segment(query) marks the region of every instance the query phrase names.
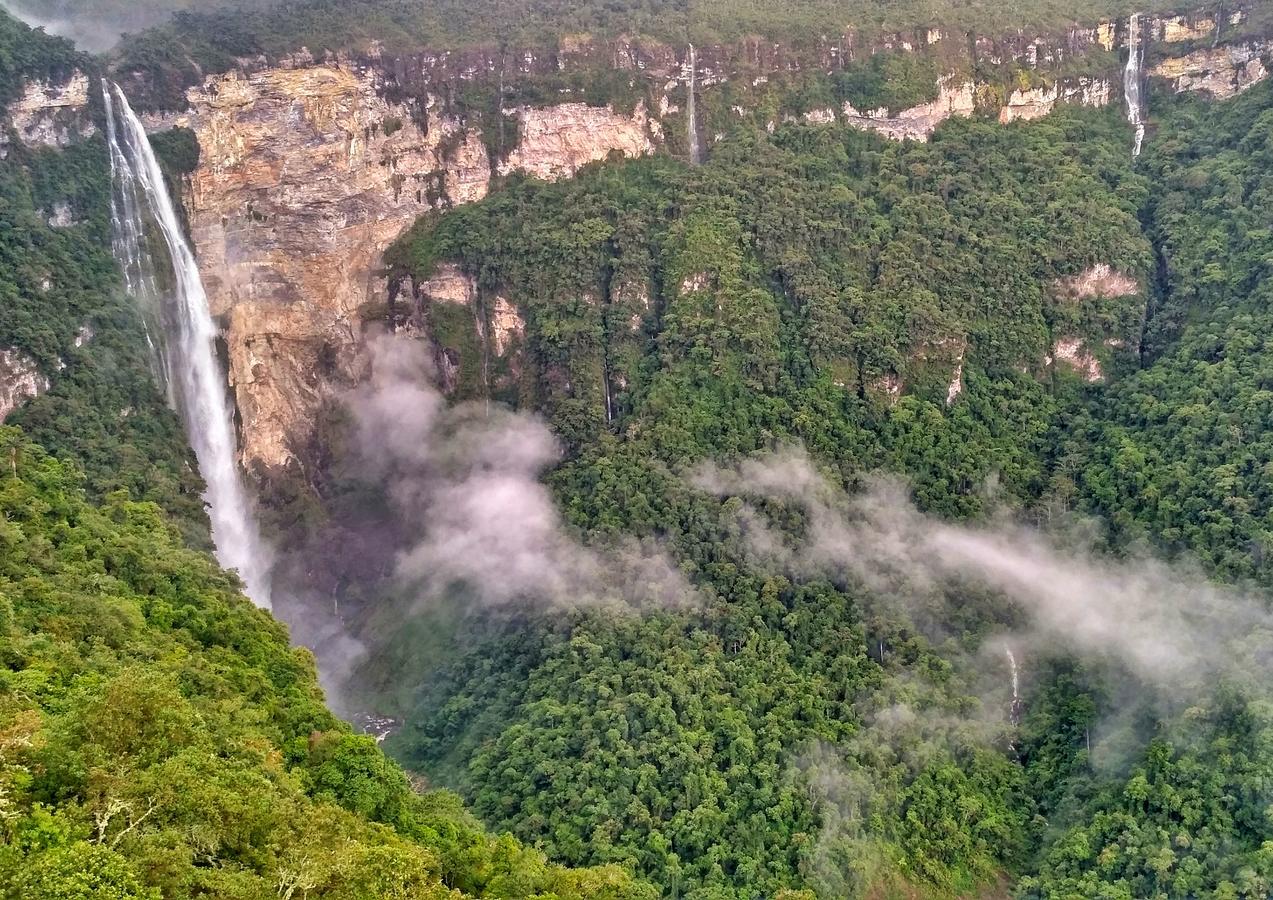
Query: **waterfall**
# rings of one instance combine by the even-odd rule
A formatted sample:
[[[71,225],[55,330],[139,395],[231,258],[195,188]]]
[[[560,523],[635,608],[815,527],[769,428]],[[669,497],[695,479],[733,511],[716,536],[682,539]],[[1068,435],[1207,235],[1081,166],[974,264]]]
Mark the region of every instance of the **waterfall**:
[[[111,214],[115,254],[124,271],[126,287],[140,306],[155,369],[171,403],[180,414],[207,486],[203,497],[209,511],[217,558],[225,567],[237,569],[251,600],[268,609],[270,550],[263,541],[237,464],[235,433],[225,376],[215,350],[217,333],[194,258],[144,128],[118,86],[102,82],[113,185]],[[163,242],[150,240],[157,231]]]
[[[1127,120],[1135,129],[1135,141],[1132,156],[1139,156],[1141,151],[1146,128],[1144,123],[1142,90],[1144,49],[1142,43],[1140,31],[1140,14],[1134,13],[1129,17],[1128,32],[1128,58],[1124,71],[1124,92],[1127,111]]]
[[[1019,690],[1019,673],[1017,660],[1010,645],[1005,644],[1004,648],[1009,664],[1011,675],[1011,697],[1010,720],[1014,726],[1020,723],[1022,707]]]
[[[696,50],[692,43],[688,45],[689,64],[687,112],[689,150],[691,164],[696,166],[700,164],[702,155],[699,140],[699,133],[696,108],[697,76]]]

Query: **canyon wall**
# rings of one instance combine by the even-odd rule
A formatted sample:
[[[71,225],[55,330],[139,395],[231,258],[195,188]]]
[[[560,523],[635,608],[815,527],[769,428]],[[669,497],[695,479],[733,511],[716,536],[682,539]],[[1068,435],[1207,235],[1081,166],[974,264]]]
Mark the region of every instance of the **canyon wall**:
[[[630,157],[662,150],[679,153],[690,73],[687,48],[625,39],[606,42],[566,41],[551,51],[474,51],[387,56],[376,50],[362,57],[315,61],[306,54],[273,66],[249,60],[243,72],[212,77],[188,93],[189,111],[154,124],[183,124],[196,132],[204,155],[185,192],[190,225],[215,312],[224,322],[231,379],[240,412],[244,463],[261,473],[299,463],[314,455],[315,423],[325,398],[361,377],[363,321],[389,298],[380,256],[422,213],[480,199],[495,179],[521,172],[548,180],[571,176],[582,166],[616,152]],[[1104,107],[1121,96],[1119,51],[1127,39],[1126,22],[1108,22],[1047,37],[949,35],[937,30],[860,40],[851,34],[799,51],[762,41],[697,49],[695,74],[701,116],[724,85],[744,100],[733,112],[745,118],[784,77],[815,66],[829,73],[877,52],[930,52],[948,72],[936,85],[936,99],[904,110],[814,109],[803,114],[806,121],[843,123],[897,139],[925,140],[946,118],[984,113],[1006,123],[1043,117],[1063,102]],[[1261,47],[1195,48],[1216,35],[1216,17],[1198,14],[1150,19],[1146,32],[1163,45],[1180,45],[1189,53],[1164,60],[1153,70],[1181,90],[1201,89],[1222,97],[1221,82],[1239,88],[1259,79]],[[501,353],[518,320],[512,306],[466,298],[484,354]],[[516,95],[522,83],[552,85],[561,102],[500,103],[496,114],[477,117],[460,101],[480,86],[503,98]],[[974,52],[979,62],[1030,74],[1030,87],[998,88],[961,76]],[[609,70],[626,83],[626,108],[589,101],[584,73]],[[1099,77],[1067,64],[1088,54],[1104,54],[1110,73]],[[413,288],[417,305],[435,297],[460,275],[445,272],[438,283]],[[453,378],[456,361],[438,356],[439,378]],[[492,328],[498,347],[485,347],[486,332]]]
[[[688,153],[684,118],[691,73],[708,148],[733,120],[773,129],[773,108],[784,109],[786,86],[814,71],[829,76],[880,53],[928,53],[941,73],[930,101],[905,109],[857,109],[852,102],[782,114],[784,118],[850,125],[897,139],[923,140],[951,116],[987,115],[1005,123],[1045,116],[1061,102],[1103,106],[1121,99],[1120,54],[1128,36],[1125,20],[1067,29],[1049,36],[952,34],[935,29],[865,38],[850,31],[799,49],[761,40],[697,48],[693,73],[686,48],[632,39],[564,39],[551,49],[436,51],[391,56],[374,47],[364,54],[315,58],[306,51],[282,60],[244,59],[230,72],[208,76],[186,92],[186,109],[150,114],[147,125],[156,131],[181,125],[195,132],[202,154],[183,191],[188,222],[215,317],[222,323],[230,379],[239,413],[243,463],[259,475],[309,465],[319,452],[318,421],[329,397],[361,379],[364,323],[382,319],[404,286],[387,284],[382,255],[422,214],[481,199],[499,179],[521,173],[547,179],[568,178],[585,165],[615,154]],[[1146,19],[1153,74],[1172,89],[1228,96],[1264,78],[1269,44],[1241,33],[1246,13],[1234,6],[1223,16],[1202,13]],[[28,83],[1,131],[0,143],[59,147],[92,135],[87,77],[75,72],[62,84]],[[470,302],[478,342],[490,341],[501,356],[516,336],[520,319],[511,304]],[[144,92],[144,73],[119,72],[126,91]],[[1001,73],[998,81],[974,81],[973,71]]]
[[[495,172],[481,133],[450,113],[433,94],[391,100],[383,71],[371,65],[317,63],[218,76],[189,92],[190,110],[179,115],[151,119],[155,127],[176,125],[193,129],[201,148],[201,165],[186,181],[185,199],[190,229],[214,315],[223,321],[229,372],[240,415],[243,459],[248,468],[267,471],[299,462],[308,454],[318,410],[331,393],[356,382],[362,370],[362,331],[368,305],[383,304],[388,290],[380,259],[385,249],[424,213],[482,199]],[[518,110],[520,142],[497,167],[500,175],[523,172],[547,179],[571,176],[581,166],[615,152],[633,156],[652,151],[659,133],[640,106],[630,115],[573,102],[549,108]]]

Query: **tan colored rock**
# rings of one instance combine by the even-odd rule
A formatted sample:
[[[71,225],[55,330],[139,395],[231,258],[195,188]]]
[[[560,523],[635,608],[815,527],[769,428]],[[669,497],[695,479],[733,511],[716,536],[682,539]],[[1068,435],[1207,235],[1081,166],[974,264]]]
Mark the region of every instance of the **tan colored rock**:
[[[48,378],[41,373],[35,360],[16,348],[0,349],[0,423],[14,410],[27,401],[47,391],[50,385]]]
[[[975,88],[971,82],[952,84],[949,78],[941,78],[938,83],[939,94],[936,100],[900,112],[895,116],[889,116],[888,109],[879,109],[862,113],[846,102],[843,110],[847,124],[855,128],[874,131],[894,140],[910,139],[925,142],[940,123],[953,116],[969,117],[975,109]]]
[[[946,400],[947,405],[952,404],[962,393],[964,389],[963,377],[964,365],[964,361],[962,355],[958,360],[950,382],[949,381]]]
[[[377,69],[298,59],[295,66],[216,76],[188,92],[189,113],[147,121],[150,127],[186,126],[194,129],[202,150],[199,168],[187,180],[185,198],[193,240],[213,314],[222,320],[229,349],[229,377],[241,415],[244,464],[269,469],[305,459],[323,399],[361,377],[362,310],[388,293],[381,260],[384,250],[429,209],[479,200],[487,193],[492,172],[480,132],[445,114],[431,96],[419,106],[384,99]],[[499,171],[523,170],[544,178],[562,178],[616,150],[631,157],[653,151],[657,129],[642,104],[628,117],[602,107],[573,103],[520,111],[520,140]],[[438,301],[474,304],[475,285],[454,266],[444,266],[417,291]],[[494,310],[494,340],[508,346],[521,326],[516,310],[509,304]]]
[[[1081,340],[1074,337],[1064,337],[1057,340],[1053,347],[1052,354],[1047,360],[1048,364],[1063,363],[1081,376],[1085,381],[1092,383],[1102,380],[1104,376],[1099,360],[1089,352]]]
[[[63,148],[95,134],[96,130],[89,113],[89,78],[82,72],[77,70],[62,84],[43,81],[27,81],[19,97],[8,105],[9,120],[20,142],[29,147],[44,147]],[[7,139],[0,127],[0,159],[4,156],[4,143]]]
[[[1109,80],[1082,78],[1072,82],[1057,82],[1048,87],[1043,87],[1026,90],[1016,89],[1010,96],[1006,105],[1000,110],[999,121],[1003,124],[1019,121],[1028,121],[1042,117],[1052,112],[1058,103],[1073,102],[1088,106],[1102,107],[1110,103],[1111,87]]]
[[[1268,45],[1246,44],[1199,50],[1181,57],[1164,60],[1151,70],[1152,75],[1170,80],[1176,93],[1191,91],[1206,93],[1217,99],[1229,98],[1264,80],[1269,75],[1261,57],[1270,51]]]
[[[202,148],[200,167],[187,181],[185,197],[192,235],[212,311],[226,323],[230,377],[241,416],[244,463],[272,468],[304,457],[322,398],[360,375],[361,307],[386,293],[381,257],[385,249],[426,211],[440,204],[472,202],[486,195],[491,171],[480,135],[434,110],[389,103],[378,94],[375,74],[334,64],[294,69],[264,69],[245,77],[233,73],[212,78],[187,94],[191,111],[173,122],[193,128]]]
[[[1054,284],[1057,293],[1062,297],[1075,300],[1099,297],[1109,299],[1137,294],[1141,288],[1135,277],[1115,271],[1109,264],[1102,263],[1091,267],[1077,275],[1057,280]]]
[[[474,307],[477,290],[475,281],[454,263],[441,263],[436,268],[432,276],[427,280],[419,284],[418,293],[438,302]]]
[[[636,157],[653,152],[654,146],[650,120],[643,103],[639,103],[631,116],[620,115],[610,107],[595,107],[580,103],[569,103],[545,108],[522,108],[518,110],[519,143],[499,168],[501,176],[519,170],[545,180],[556,180],[571,176],[587,163],[602,160],[615,151],[629,157]]]
[[[1210,38],[1215,32],[1216,24],[1214,19],[1207,17],[1201,17],[1191,22],[1187,16],[1174,16],[1162,20],[1162,40],[1167,43],[1171,43]]]
[[[1096,31],[1096,43],[1103,49],[1108,52],[1114,49],[1116,42],[1116,28],[1114,22],[1103,22],[1098,25]]]
[[[501,296],[495,296],[490,314],[493,348],[497,356],[503,357],[512,346],[525,335],[525,323],[516,306],[509,300]]]

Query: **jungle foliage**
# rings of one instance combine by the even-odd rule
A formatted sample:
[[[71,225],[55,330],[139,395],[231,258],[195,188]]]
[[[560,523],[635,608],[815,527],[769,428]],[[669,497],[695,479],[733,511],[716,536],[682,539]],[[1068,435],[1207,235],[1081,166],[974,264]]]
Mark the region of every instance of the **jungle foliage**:
[[[731,134],[699,170],[662,160],[611,162],[558,185],[516,179],[482,203],[422,221],[389,258],[423,279],[439,261],[458,262],[488,295],[512,298],[527,319],[518,382],[486,385],[505,399],[544,412],[569,451],[549,480],[573,526],[593,543],[633,534],[662,542],[709,600],[707,613],[467,623],[462,652],[443,667],[412,655],[412,628],[363,674],[412,721],[391,750],[463,790],[480,814],[574,863],[624,862],[683,897],[735,897],[809,886],[830,897],[891,889],[956,894],[1016,872],[1023,897],[1264,896],[1271,884],[1260,790],[1268,765],[1266,703],[1240,691],[1219,694],[1180,722],[1147,708],[1133,730],[1136,748],[1117,766],[1092,765],[1091,730],[1115,709],[1116,674],[1039,658],[1038,692],[1014,738],[925,730],[880,737],[879,714],[898,701],[923,719],[969,716],[978,702],[961,656],[1004,612],[966,598],[942,614],[947,643],[890,616],[854,585],[799,581],[759,567],[743,547],[728,505],[687,488],[685,473],[701,460],[737,458],[799,441],[851,488],[863,472],[885,468],[906,476],[921,507],[945,517],[976,517],[1004,504],[1043,523],[1068,509],[1109,520],[1110,551],[1147,539],[1163,553],[1198,554],[1217,577],[1268,579],[1269,496],[1267,300],[1268,124],[1273,95],[1265,86],[1226,106],[1183,101],[1170,108],[1147,158],[1134,166],[1116,114],[1062,110],[1042,122],[1010,128],[976,120],[947,122],[928,144],[893,145],[844,128],[803,126]],[[800,762],[812,747],[827,747],[871,789],[861,826],[830,831]],[[1100,262],[1134,275],[1144,287],[1135,297],[1074,298],[1064,280]],[[1090,384],[1051,355],[1065,336],[1081,338],[1105,379]],[[426,670],[414,692],[400,673]],[[957,368],[963,393],[947,398]]]

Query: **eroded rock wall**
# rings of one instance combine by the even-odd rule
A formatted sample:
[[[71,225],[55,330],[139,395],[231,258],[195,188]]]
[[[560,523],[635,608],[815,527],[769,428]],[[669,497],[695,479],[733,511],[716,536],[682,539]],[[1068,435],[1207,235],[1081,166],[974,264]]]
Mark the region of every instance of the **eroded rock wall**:
[[[316,64],[215,77],[189,92],[187,113],[150,120],[154,128],[179,125],[193,129],[201,147],[201,163],[186,183],[185,198],[191,233],[214,315],[223,323],[231,382],[240,414],[243,462],[251,469],[271,470],[304,461],[323,399],[360,378],[363,317],[367,306],[383,299],[388,291],[381,258],[385,249],[426,211],[479,200],[488,192],[493,166],[480,132],[445,112],[436,96],[392,100],[379,69],[351,64]],[[498,171],[525,171],[548,179],[572,175],[580,166],[616,151],[632,156],[652,151],[655,137],[642,107],[630,115],[574,103],[521,111],[520,141]]]
[[[97,132],[91,117],[89,98],[90,84],[88,76],[79,70],[73,70],[64,81],[29,81],[24,84],[21,94],[8,105],[8,124],[20,143],[30,148],[49,147],[62,149]],[[6,158],[10,140],[7,128],[0,127],[0,158]]]
[[[1273,51],[1273,44],[1253,42],[1198,50],[1183,56],[1165,59],[1150,70],[1152,75],[1169,81],[1176,92],[1201,92],[1217,99],[1229,98],[1264,80],[1269,75],[1265,62]]]
[[[47,391],[50,385],[47,377],[42,373],[34,360],[24,353],[14,348],[0,348],[0,424],[15,409],[27,401]]]
[[[323,401],[362,376],[363,319],[392,299],[383,271],[383,251],[423,213],[483,198],[495,178],[521,171],[547,180],[572,176],[582,166],[615,153],[632,157],[672,147],[683,133],[689,58],[683,48],[619,38],[611,42],[564,41],[550,51],[480,50],[321,60],[303,54],[282,62],[246,61],[240,72],[210,78],[188,93],[188,111],[152,118],[154,128],[183,124],[195,130],[203,156],[185,189],[191,231],[215,313],[224,325],[231,379],[241,418],[244,463],[262,472],[306,461]],[[801,114],[810,123],[841,122],[895,139],[925,140],[946,118],[987,114],[1006,122],[1044,116],[1064,102],[1101,106],[1118,101],[1126,22],[1104,22],[1043,38],[1017,34],[994,39],[934,31],[860,39],[852,33],[823,40],[810,54],[761,40],[698,49],[693,73],[705,107],[721,85],[730,85],[736,115],[789,74],[817,66],[830,73],[883,50],[932,53],[958,71],[971,53],[980,62],[1029,73],[1031,87],[1006,90],[953,74],[940,78],[934,101],[900,111],[821,107]],[[1220,22],[1202,15],[1148,19],[1147,34],[1180,52],[1153,69],[1180,90],[1203,90],[1220,97],[1264,76],[1260,45],[1196,49],[1199,41],[1241,21],[1240,11]],[[588,103],[581,87],[561,87],[547,102],[498,104],[471,120],[460,96],[519,96],[505,89],[519,78],[564,79],[599,67],[626,75],[634,103]],[[517,336],[517,310],[506,303],[483,308],[478,326],[493,329],[482,345],[502,353]],[[1067,61],[1088,53],[1108,56],[1109,76],[1065,74]],[[480,132],[480,121],[502,130],[498,142]],[[427,327],[418,314],[411,327]]]

